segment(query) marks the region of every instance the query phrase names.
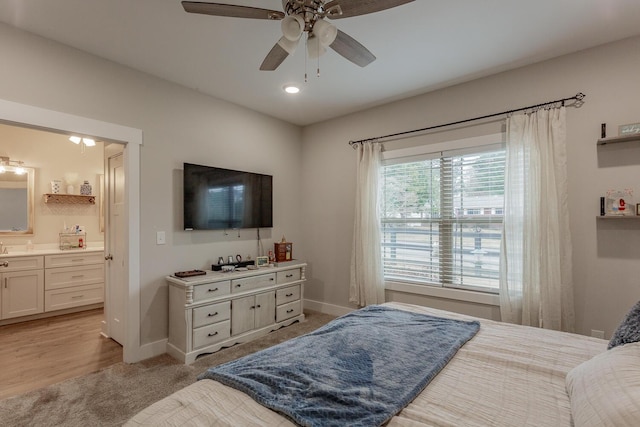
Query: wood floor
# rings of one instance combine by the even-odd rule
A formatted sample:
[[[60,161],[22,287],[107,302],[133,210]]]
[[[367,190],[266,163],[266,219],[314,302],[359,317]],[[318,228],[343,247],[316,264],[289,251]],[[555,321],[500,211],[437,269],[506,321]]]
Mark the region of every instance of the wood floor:
[[[122,347],[114,341],[100,335],[103,308],[10,325],[0,326],[0,399],[12,396],[36,389],[71,378],[81,376],[122,361]]]

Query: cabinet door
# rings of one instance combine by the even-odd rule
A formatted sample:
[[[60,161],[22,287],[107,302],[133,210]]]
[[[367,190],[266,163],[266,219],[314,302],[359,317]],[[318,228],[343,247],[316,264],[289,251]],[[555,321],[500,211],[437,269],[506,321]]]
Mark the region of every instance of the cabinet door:
[[[252,330],[254,326],[255,296],[247,296],[247,297],[235,299],[232,302],[231,317],[231,329],[232,335],[237,335]]]
[[[255,328],[258,329],[275,323],[275,291],[262,293],[255,296],[256,301],[255,308]]]
[[[31,271],[11,272],[4,273],[0,276],[2,280],[2,303],[1,318],[6,319],[35,314],[44,313],[44,279],[43,270],[35,270]]]

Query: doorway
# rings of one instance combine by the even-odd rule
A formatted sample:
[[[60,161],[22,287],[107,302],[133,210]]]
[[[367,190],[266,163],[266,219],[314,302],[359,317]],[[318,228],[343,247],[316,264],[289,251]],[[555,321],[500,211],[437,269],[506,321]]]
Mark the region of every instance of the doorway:
[[[123,194],[125,198],[124,215],[123,245],[125,249],[123,271],[123,296],[124,300],[123,323],[123,360],[128,363],[133,363],[146,358],[140,343],[140,310],[139,255],[140,213],[139,197],[140,167],[139,169],[140,146],[142,142],[142,134],[141,130],[110,123],[3,100],[0,100],[0,121],[8,122],[64,134],[77,134],[91,136],[97,139],[123,144],[124,148],[122,156],[123,170],[127,177]],[[107,320],[107,329],[111,328]]]

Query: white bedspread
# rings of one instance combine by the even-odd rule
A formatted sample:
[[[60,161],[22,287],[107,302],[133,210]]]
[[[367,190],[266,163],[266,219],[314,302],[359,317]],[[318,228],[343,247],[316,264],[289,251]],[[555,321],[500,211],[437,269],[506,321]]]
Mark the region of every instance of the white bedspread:
[[[481,321],[481,328],[477,335],[461,348],[456,355],[419,396],[389,422],[387,426],[457,426],[572,426],[569,400],[565,387],[565,376],[570,369],[606,349],[607,341],[583,336],[514,325],[481,319],[476,319]],[[255,402],[243,393],[211,380],[201,380],[148,407],[129,421],[127,426],[174,426],[179,425],[208,426],[294,426],[287,419]],[[397,303],[386,303],[391,307],[457,319],[475,319],[471,317],[424,307]]]

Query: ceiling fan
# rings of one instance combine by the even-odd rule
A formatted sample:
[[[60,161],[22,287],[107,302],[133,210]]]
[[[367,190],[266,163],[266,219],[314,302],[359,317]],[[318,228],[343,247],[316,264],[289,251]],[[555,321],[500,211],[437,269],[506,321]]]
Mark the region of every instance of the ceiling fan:
[[[275,70],[295,49],[303,33],[307,32],[307,48],[309,57],[314,60],[325,53],[328,47],[360,67],[365,67],[377,58],[360,43],[325,20],[325,18],[332,20],[368,14],[399,6],[415,0],[282,0],[283,11],[280,11],[244,6],[202,2],[182,1],[185,12],[219,16],[273,20],[280,20],[283,34],[267,55],[261,65],[260,70]]]

